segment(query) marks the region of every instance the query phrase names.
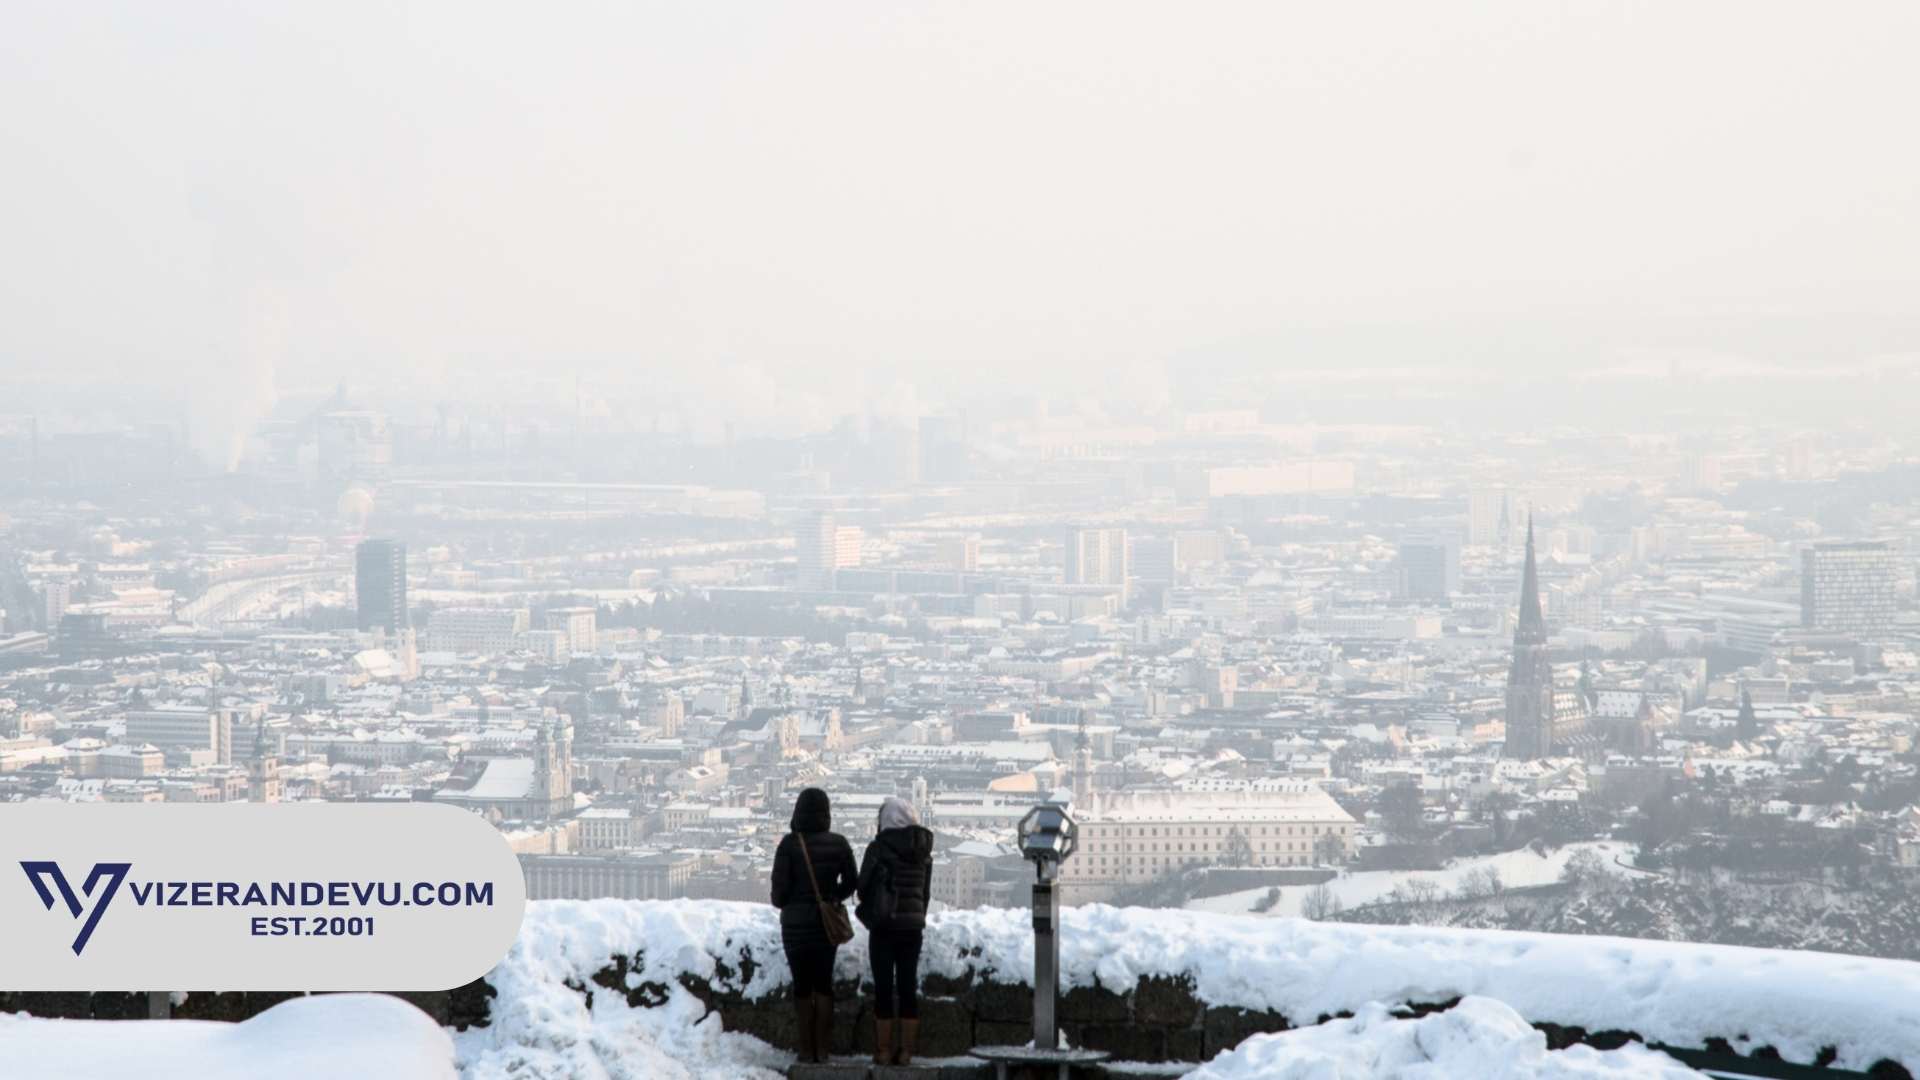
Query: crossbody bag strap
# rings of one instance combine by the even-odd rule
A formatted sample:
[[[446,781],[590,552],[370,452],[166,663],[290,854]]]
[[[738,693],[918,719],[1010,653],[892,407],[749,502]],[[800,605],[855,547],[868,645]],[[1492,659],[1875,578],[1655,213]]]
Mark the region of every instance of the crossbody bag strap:
[[[824,907],[824,899],[818,883],[804,837],[796,829],[792,834],[802,854],[803,859],[816,901],[817,906]]]

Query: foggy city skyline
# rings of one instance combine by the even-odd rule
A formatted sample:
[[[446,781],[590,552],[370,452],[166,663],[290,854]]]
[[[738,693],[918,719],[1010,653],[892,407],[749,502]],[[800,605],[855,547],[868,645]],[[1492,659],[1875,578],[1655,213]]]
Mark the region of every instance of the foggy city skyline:
[[[1905,3],[1062,4],[75,5],[22,0],[0,24],[0,819],[15,811],[0,883],[18,970],[0,980],[0,1075],[30,1079],[951,1080],[1021,1061],[1062,1080],[1618,1076],[1912,1080],[1920,1060],[1920,267],[1919,6]],[[199,862],[99,851],[47,824],[219,802],[451,821],[497,858],[483,874],[424,840],[306,850],[174,829]],[[468,915],[518,934],[483,977],[396,995],[330,993],[368,957],[426,955]],[[233,960],[235,986],[73,988],[102,970],[151,984],[189,959]]]

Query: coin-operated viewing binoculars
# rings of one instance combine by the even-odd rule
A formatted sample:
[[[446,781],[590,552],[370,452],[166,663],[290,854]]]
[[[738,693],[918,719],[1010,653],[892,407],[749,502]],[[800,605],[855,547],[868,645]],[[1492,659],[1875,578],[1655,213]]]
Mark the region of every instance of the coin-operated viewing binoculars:
[[[1017,832],[1021,854],[1036,866],[1036,876],[1032,896],[1032,913],[1035,936],[1034,1047],[1042,1049],[1058,1048],[1057,1019],[1059,962],[1059,898],[1055,886],[1063,862],[1072,855],[1077,845],[1077,827],[1062,802],[1050,801],[1033,807],[1018,823]]]

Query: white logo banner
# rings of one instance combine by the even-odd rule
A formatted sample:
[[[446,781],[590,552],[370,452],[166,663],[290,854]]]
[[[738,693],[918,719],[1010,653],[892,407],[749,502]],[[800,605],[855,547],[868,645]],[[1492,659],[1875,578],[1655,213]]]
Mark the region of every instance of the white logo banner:
[[[504,955],[518,933],[526,898],[519,862],[499,832],[472,812],[430,803],[126,804],[32,802],[0,805],[0,924],[8,927],[4,988],[21,991],[136,990],[438,990],[464,984],[488,972]]]

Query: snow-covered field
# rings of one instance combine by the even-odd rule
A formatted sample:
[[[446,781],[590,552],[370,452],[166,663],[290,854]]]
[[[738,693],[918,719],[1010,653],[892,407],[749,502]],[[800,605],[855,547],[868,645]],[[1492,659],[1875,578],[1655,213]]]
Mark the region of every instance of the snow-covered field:
[[[1351,1019],[1276,1034],[1255,1036],[1190,1074],[1183,1080],[1435,1080],[1470,1077],[1482,1080],[1593,1080],[1598,1078],[1672,1080],[1702,1076],[1665,1055],[1633,1044],[1607,1052],[1580,1045],[1561,1051],[1548,1051],[1545,1037],[1507,1005],[1489,998],[1467,997],[1451,1010],[1415,1019],[1396,1019],[1380,1004],[1365,1006]]]
[[[332,994],[291,999],[241,1023],[180,1020],[55,1020],[0,1014],[0,1075],[12,1080],[329,1080],[347,1077],[378,1077],[399,1080],[455,1080],[453,1040],[424,1013],[397,998],[367,994]]]
[[[1638,872],[1619,864],[1631,862],[1637,846],[1624,842],[1600,841],[1568,845],[1543,854],[1527,849],[1459,860],[1441,871],[1366,871],[1345,874],[1326,883],[1344,909],[1385,899],[1396,886],[1415,880],[1432,881],[1444,895],[1456,892],[1471,873],[1488,866],[1498,872],[1503,887],[1512,888],[1549,884],[1559,881],[1566,864],[1579,851],[1592,851],[1601,856],[1609,868],[1624,875]],[[1191,901],[1184,906],[1190,910],[1229,914],[1252,913],[1253,906],[1269,892],[1263,887]],[[1311,886],[1282,887],[1279,902],[1265,915],[1297,917]]]

